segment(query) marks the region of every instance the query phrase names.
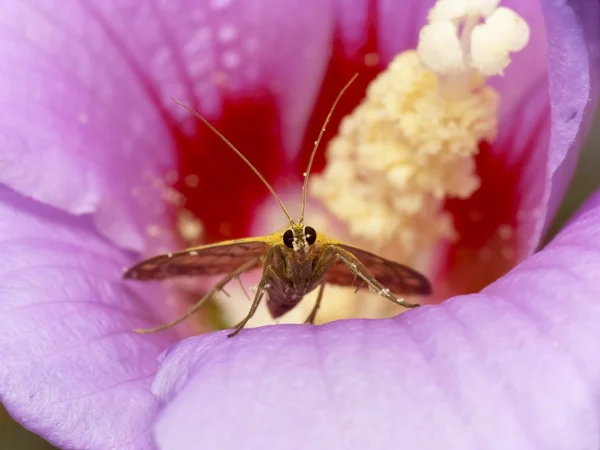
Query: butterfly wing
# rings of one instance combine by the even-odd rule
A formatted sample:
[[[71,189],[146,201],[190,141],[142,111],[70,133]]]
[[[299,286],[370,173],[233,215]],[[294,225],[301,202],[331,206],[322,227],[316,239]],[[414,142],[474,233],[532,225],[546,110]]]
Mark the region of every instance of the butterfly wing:
[[[276,235],[226,241],[214,244],[189,248],[182,251],[164,254],[149,258],[138,263],[125,271],[124,278],[140,280],[159,280],[171,277],[180,276],[214,275],[230,273],[253,258],[263,256],[276,243]],[[259,260],[256,267],[260,265]]]
[[[364,250],[345,244],[335,241],[334,245],[353,254],[362,264],[366,266],[372,276],[392,292],[397,295],[427,295],[431,293],[431,285],[426,277],[412,268],[386,259]],[[338,261],[329,268],[326,276],[327,282],[338,285],[347,286],[351,286],[356,283],[355,276],[342,261]]]

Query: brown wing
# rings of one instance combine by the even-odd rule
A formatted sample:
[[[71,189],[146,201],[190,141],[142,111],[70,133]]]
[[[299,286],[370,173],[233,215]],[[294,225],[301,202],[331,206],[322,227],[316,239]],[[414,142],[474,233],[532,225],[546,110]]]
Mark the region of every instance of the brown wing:
[[[336,241],[334,245],[343,249],[353,254],[369,271],[374,278],[396,295],[427,295],[431,293],[431,285],[426,277],[412,268],[386,259],[364,250],[345,244]],[[334,284],[345,286],[360,285],[360,280],[356,281],[355,276],[342,261],[338,261],[329,269],[326,276],[327,282]]]
[[[154,256],[138,263],[125,271],[124,277],[139,280],[159,280],[176,276],[215,275],[229,273],[254,258],[264,255],[274,245],[276,236],[268,236],[226,241],[215,244],[189,248],[182,251]]]

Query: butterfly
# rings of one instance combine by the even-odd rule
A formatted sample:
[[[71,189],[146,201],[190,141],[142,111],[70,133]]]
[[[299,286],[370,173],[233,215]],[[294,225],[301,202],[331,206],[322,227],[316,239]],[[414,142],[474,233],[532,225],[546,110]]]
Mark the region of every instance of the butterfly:
[[[367,288],[395,304],[409,308],[420,306],[406,301],[396,295],[427,295],[431,293],[431,285],[426,277],[414,269],[322,235],[304,221],[309,173],[322,136],[339,100],[355,79],[356,74],[339,93],[331,108],[312,151],[304,178],[300,218],[297,222],[293,220],[274,189],[242,153],[201,115],[177,100],[176,101],[203,122],[255,172],[272,194],[289,221],[289,227],[271,235],[224,241],[151,257],[136,264],[124,272],[124,278],[142,281],[163,279],[180,276],[202,276],[225,275],[212,288],[185,313],[171,322],[154,328],[134,330],[139,333],[153,333],[173,327],[196,313],[203,303],[225,289],[226,285],[246,271],[262,268],[262,276],[258,285],[248,313],[227,337],[232,337],[238,334],[253,316],[264,298],[272,318],[277,318],[294,308],[311,291],[319,288],[317,300],[305,323],[313,323],[322,301],[325,284],[353,286],[357,280],[361,283],[358,288]]]

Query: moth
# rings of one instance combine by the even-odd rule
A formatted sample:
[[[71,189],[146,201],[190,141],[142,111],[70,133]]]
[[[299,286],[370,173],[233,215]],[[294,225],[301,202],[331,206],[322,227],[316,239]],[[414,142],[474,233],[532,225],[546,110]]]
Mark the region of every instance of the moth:
[[[124,278],[144,281],[157,280],[180,276],[225,275],[219,282],[185,313],[173,321],[151,329],[136,329],[137,333],[152,333],[171,328],[194,314],[204,302],[223,290],[228,283],[247,271],[262,268],[262,276],[256,290],[249,312],[227,337],[236,336],[254,315],[260,303],[266,298],[266,304],[272,317],[277,318],[294,308],[305,295],[318,288],[318,297],[305,323],[313,323],[322,301],[324,288],[327,283],[344,286],[353,286],[356,281],[360,281],[359,289],[366,287],[395,304],[410,308],[420,306],[404,300],[396,295],[426,295],[431,293],[431,286],[426,277],[412,268],[386,259],[372,253],[329,238],[320,234],[304,222],[308,181],[313,160],[326,127],[339,100],[357,76],[356,74],[339,93],[331,108],[312,151],[304,178],[300,218],[297,222],[293,220],[274,189],[242,153],[202,116],[179,101],[174,100],[193,114],[207,126],[255,172],[272,194],[289,221],[289,227],[268,236],[231,240],[186,249],[182,251],[155,256],[140,262],[125,271]]]

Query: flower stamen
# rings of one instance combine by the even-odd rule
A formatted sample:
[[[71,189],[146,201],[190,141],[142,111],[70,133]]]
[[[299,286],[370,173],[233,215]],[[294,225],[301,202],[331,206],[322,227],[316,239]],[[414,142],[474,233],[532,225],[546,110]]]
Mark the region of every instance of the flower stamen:
[[[417,49],[400,53],[368,88],[365,100],[342,122],[338,135],[331,141],[327,150],[328,161],[325,170],[310,183],[311,193],[321,201],[329,211],[347,227],[350,239],[361,245],[401,262],[419,267],[423,265],[423,255],[430,254],[436,244],[456,237],[451,215],[443,207],[448,198],[468,199],[480,186],[474,158],[482,141],[494,142],[498,131],[499,94],[487,84],[486,77],[502,74],[510,62],[510,53],[521,50],[530,38],[528,24],[510,9],[498,6],[499,0],[439,0],[428,15],[428,22],[421,31]]]

